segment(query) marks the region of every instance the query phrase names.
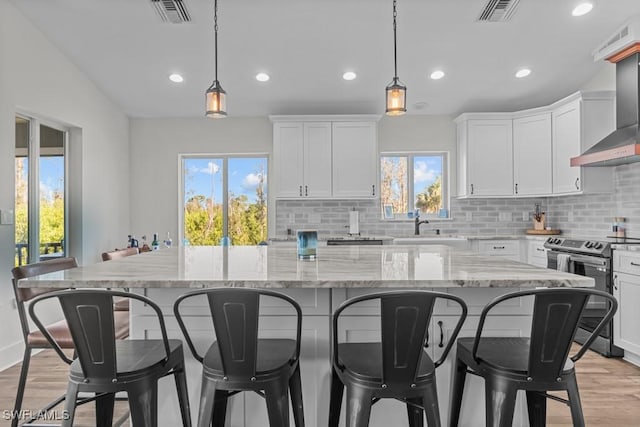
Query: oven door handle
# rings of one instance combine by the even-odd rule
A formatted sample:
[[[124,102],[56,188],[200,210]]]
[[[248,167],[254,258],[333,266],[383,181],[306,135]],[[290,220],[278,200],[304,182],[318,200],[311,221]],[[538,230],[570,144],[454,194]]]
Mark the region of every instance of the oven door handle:
[[[609,261],[607,259],[594,257],[588,257],[576,255],[571,254],[570,257],[570,262],[574,263],[576,262],[595,267],[601,267],[608,268]]]

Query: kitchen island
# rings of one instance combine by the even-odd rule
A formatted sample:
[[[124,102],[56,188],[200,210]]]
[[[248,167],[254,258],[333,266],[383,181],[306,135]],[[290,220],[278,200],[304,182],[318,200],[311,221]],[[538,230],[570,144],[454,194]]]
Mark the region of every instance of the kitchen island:
[[[541,287],[593,287],[592,279],[493,257],[483,257],[473,253],[437,245],[330,246],[318,248],[317,260],[297,261],[295,247],[269,246],[233,247],[185,247],[173,248],[21,280],[19,287],[76,287],[127,288],[150,297],[160,305],[165,314],[170,337],[182,338],[171,309],[176,296],[195,288],[224,286],[263,288],[276,288],[298,300],[304,312],[301,363],[306,426],[326,426],[328,413],[330,366],[330,314],[345,299],[383,289],[431,289],[457,294],[469,305],[469,315],[460,336],[473,336],[480,312],[486,303],[496,296],[522,288]],[[528,333],[530,300],[522,300],[501,308],[485,325],[486,335],[520,336]],[[339,328],[340,340],[374,340],[379,338],[378,306],[372,305],[346,316]],[[242,393],[229,400],[229,426],[265,426],[267,420],[265,404],[256,394]],[[261,309],[260,335],[264,337],[289,337],[294,329],[294,315],[275,301],[265,300]],[[457,318],[454,308],[443,304],[435,307],[429,330],[430,342],[427,350],[432,357],[439,357]],[[187,307],[186,325],[191,329],[197,344],[201,349],[212,341],[213,332],[206,302],[202,300]],[[460,425],[474,426],[484,415],[482,382],[470,377]],[[400,402],[384,400],[373,406],[371,426],[404,425],[407,410]],[[157,338],[159,334],[157,322],[148,308],[134,303],[131,310],[131,337],[136,338]],[[162,384],[167,390],[160,393],[160,418],[166,426],[179,425],[177,402],[172,384]],[[437,371],[440,408],[444,425],[447,418],[451,363],[447,361]],[[197,410],[201,367],[188,354],[187,373],[194,418]],[[526,405],[521,401],[516,409],[516,425],[526,425]]]

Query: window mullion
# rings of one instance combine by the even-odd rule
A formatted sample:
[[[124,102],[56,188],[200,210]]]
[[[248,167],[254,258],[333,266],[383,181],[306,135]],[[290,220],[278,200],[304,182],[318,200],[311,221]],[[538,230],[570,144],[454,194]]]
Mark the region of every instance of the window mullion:
[[[223,197],[222,196],[223,208],[223,228],[222,232],[223,238],[227,238],[229,236],[228,227],[228,223],[229,211],[228,213],[229,205],[228,200],[229,196],[228,191],[228,158],[226,155],[223,159],[223,172],[222,176],[223,180],[223,187],[222,191]]]
[[[408,212],[412,212],[416,210],[414,205],[415,203],[414,196],[414,162],[413,155],[407,155],[407,184]]]
[[[39,181],[40,132],[39,122],[33,118],[29,118],[30,127],[29,132],[28,161],[28,225],[28,245],[29,263],[34,263],[39,261],[40,234],[40,225],[39,220],[40,213],[39,198],[40,194]]]

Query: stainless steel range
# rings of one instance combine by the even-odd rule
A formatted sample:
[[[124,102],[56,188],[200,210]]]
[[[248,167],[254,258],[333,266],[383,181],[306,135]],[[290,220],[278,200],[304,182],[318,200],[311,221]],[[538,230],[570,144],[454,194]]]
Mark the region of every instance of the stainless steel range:
[[[593,240],[553,237],[549,237],[544,245],[548,249],[547,256],[547,268],[563,270],[571,273],[593,278],[595,282],[595,288],[609,293],[613,292],[612,286],[613,282],[612,273],[612,248],[619,243],[630,243],[620,239],[606,240]],[[587,305],[575,337],[575,342],[584,343],[593,330],[604,316],[608,309],[608,304],[603,298],[592,298]],[[618,357],[623,355],[623,350],[613,344],[613,320],[602,331],[590,348],[608,357]]]

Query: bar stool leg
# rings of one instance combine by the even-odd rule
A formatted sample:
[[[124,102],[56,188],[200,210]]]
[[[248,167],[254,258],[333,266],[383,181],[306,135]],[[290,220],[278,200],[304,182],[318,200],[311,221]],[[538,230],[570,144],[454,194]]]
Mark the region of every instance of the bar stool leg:
[[[573,376],[567,380],[567,389],[568,399],[570,403],[570,407],[572,419],[574,427],[584,427],[585,423],[579,393],[576,377]]]
[[[115,397],[115,393],[106,393],[96,398],[95,404],[96,408],[96,427],[111,427],[113,420]]]
[[[289,381],[289,386],[293,411],[294,419],[294,423],[296,427],[305,427],[304,418],[304,412],[302,396],[302,390],[300,368],[298,364]]]
[[[226,419],[227,404],[228,400],[229,392],[225,390],[215,390],[215,398],[213,410],[213,427],[224,427]]]
[[[511,427],[512,425],[515,406],[515,401],[517,390],[510,382],[498,377],[486,377],[485,380],[486,427]]]
[[[456,361],[453,374],[453,378],[451,388],[451,398],[450,396],[451,405],[449,415],[449,426],[454,427],[458,425],[461,411],[462,401],[467,370],[467,365],[457,358]]]
[[[346,427],[367,427],[369,423],[372,401],[372,394],[369,390],[356,386],[348,385],[347,390]]]
[[[207,379],[203,374],[202,381],[199,409],[198,422],[198,427],[210,427],[212,422],[215,398],[216,390],[216,385],[215,381]]]
[[[66,396],[65,401],[65,414],[67,415],[67,419],[63,420],[62,425],[64,427],[71,427],[73,424],[75,413],[77,401],[78,389],[78,384],[70,381],[68,384]]]
[[[275,381],[264,390],[266,399],[269,422],[269,426],[281,426],[285,427],[289,426],[288,384],[285,379],[284,381]]]
[[[407,411],[408,417],[409,427],[424,427],[424,411],[418,407],[407,403]],[[414,404],[422,406],[422,398],[407,398],[407,401]]]
[[[175,368],[174,372],[174,376],[178,397],[183,427],[191,427],[192,423],[191,422],[190,408],[188,396],[188,391],[185,371],[183,362]]]
[[[14,410],[13,414],[18,414],[22,407],[23,398],[26,385],[27,376],[29,368],[31,355],[31,349],[28,347],[26,347],[24,352],[23,359],[21,367],[19,380],[15,402],[14,406]],[[10,426],[17,427],[18,425],[19,417],[15,415]]]
[[[440,427],[441,423],[438,400],[437,395],[437,385],[434,378],[433,382],[424,390],[423,399],[422,399],[425,410],[426,417],[427,419],[428,427]]]
[[[332,370],[331,384],[330,387],[331,392],[330,399],[329,420],[328,427],[338,427],[341,409],[344,390],[344,386],[334,368]]]
[[[158,411],[157,410],[157,391],[158,389],[156,381],[148,382],[142,381],[127,390],[129,398],[129,405],[132,423],[132,427],[155,427],[158,425],[157,420]]]
[[[544,427],[546,424],[546,410],[547,406],[546,397],[541,392],[533,391],[527,391],[526,394],[527,400],[528,414],[530,427]]]

